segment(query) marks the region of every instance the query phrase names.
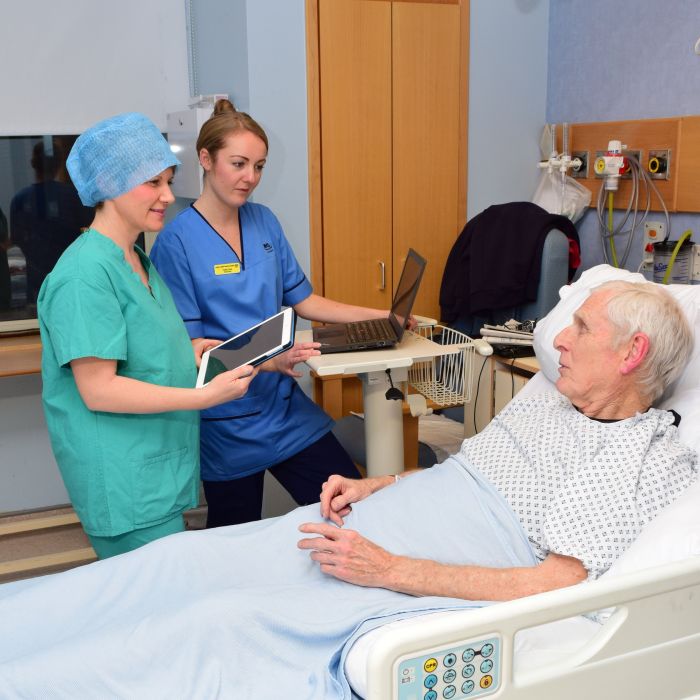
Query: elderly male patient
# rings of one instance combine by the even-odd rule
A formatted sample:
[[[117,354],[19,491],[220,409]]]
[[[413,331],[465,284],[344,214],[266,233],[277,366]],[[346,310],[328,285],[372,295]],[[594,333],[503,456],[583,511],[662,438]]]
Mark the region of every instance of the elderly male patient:
[[[575,314],[573,324],[555,338],[560,355],[559,391],[515,400],[480,434],[464,442],[461,451],[441,464],[394,481],[393,476],[352,481],[333,475],[324,486],[320,502],[265,521],[169,536],[132,552],[58,575],[0,586],[0,697],[266,698],[345,699],[353,696],[343,670],[344,656],[358,635],[388,621],[438,609],[468,608],[575,584],[601,575],[658,513],[697,478],[697,455],[678,441],[675,414],[650,407],[687,362],[693,338],[682,313],[670,296],[656,285],[612,283],[597,288]]]
[[[673,412],[650,408],[684,367],[692,349],[692,336],[683,314],[669,295],[655,284],[608,282],[595,289],[574,315],[573,323],[555,338],[555,348],[560,352],[558,392],[513,401],[483,432],[463,443],[459,458],[476,467],[506,500],[526,533],[537,559],[536,566],[499,568],[451,565],[392,554],[353,531],[326,524],[303,524],[301,530],[321,537],[300,541],[325,573],[358,585],[383,587],[413,595],[435,595],[484,600],[506,600],[570,585],[603,574],[639,534],[640,530],[697,477],[696,453],[678,442],[675,427],[681,418]],[[394,477],[377,477],[359,481],[333,476],[324,484],[321,499],[322,514],[340,527],[353,504],[394,483]]]

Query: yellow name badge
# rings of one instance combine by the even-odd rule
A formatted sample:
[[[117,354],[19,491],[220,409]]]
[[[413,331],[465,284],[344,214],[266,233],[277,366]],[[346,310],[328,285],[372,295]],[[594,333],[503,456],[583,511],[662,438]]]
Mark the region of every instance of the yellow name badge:
[[[240,263],[235,262],[235,263],[218,264],[214,266],[215,275],[221,275],[236,274],[240,273]]]

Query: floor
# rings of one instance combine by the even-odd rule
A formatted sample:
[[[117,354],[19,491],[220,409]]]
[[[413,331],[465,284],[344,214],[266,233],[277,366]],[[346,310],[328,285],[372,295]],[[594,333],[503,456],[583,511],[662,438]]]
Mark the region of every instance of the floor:
[[[30,578],[50,573],[54,573],[92,562],[96,559],[88,539],[70,506],[21,513],[0,514],[0,583]],[[270,474],[266,472],[263,505],[263,518],[280,516],[297,506],[281,485]],[[203,529],[206,523],[206,501],[202,490],[200,494],[200,506],[185,513],[187,528],[192,530]],[[21,532],[14,531],[25,526],[27,531]]]
[[[31,529],[24,532],[13,532],[9,534],[0,534],[0,583],[28,578],[64,570],[96,560],[91,550],[90,543],[79,522],[69,524]],[[11,530],[16,523],[44,522],[49,518],[59,519],[63,516],[74,516],[73,508],[68,507],[36,511],[29,513],[0,516],[0,529],[5,528]],[[200,507],[186,513],[186,521],[188,529],[203,529],[206,519],[206,507]]]
[[[47,532],[43,531],[22,533],[5,538],[0,549],[0,561],[4,562],[10,560],[50,553],[59,549],[86,547],[90,544],[80,525],[60,527]],[[72,508],[61,508],[51,510],[1,517],[0,523],[7,523],[21,521],[28,521],[40,517],[47,517],[72,513]]]

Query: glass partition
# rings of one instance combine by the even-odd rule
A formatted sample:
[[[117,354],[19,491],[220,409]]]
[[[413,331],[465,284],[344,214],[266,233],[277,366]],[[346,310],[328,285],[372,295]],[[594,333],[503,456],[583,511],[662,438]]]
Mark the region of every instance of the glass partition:
[[[36,319],[36,300],[42,283],[64,250],[93,219],[94,209],[82,205],[65,167],[66,158],[77,136],[73,135],[0,136],[0,332],[14,332],[38,327]]]

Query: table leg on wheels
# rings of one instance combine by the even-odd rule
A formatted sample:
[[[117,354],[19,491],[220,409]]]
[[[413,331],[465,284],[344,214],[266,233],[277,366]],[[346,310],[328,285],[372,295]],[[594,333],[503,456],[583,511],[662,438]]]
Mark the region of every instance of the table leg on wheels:
[[[361,382],[365,418],[364,424],[366,455],[367,476],[396,474],[417,465],[418,441],[418,419],[409,414],[404,425],[404,401],[386,398],[386,393],[393,382],[394,396],[408,381],[409,369],[417,363],[426,363],[432,358],[466,353],[463,341],[445,346],[417,333],[407,332],[396,347],[348,353],[330,353],[308,358],[307,365],[322,378],[328,378],[327,383],[336,375],[354,375]],[[311,330],[303,330],[296,333],[298,342],[309,342],[313,336]],[[347,412],[345,391],[341,391],[339,397],[342,401],[342,414]],[[410,441],[404,452],[405,438]],[[440,383],[436,377],[432,377],[431,382]],[[354,404],[357,397],[353,396]]]
[[[364,422],[367,476],[378,476],[398,473],[404,471],[403,425],[402,402],[397,400],[387,400],[385,395],[390,386],[385,372],[373,372],[361,374],[365,418]],[[406,369],[392,370],[392,379],[395,387],[407,378]]]

